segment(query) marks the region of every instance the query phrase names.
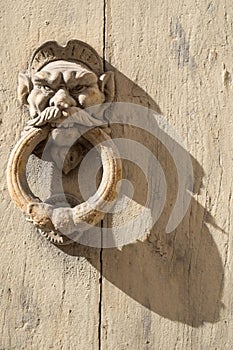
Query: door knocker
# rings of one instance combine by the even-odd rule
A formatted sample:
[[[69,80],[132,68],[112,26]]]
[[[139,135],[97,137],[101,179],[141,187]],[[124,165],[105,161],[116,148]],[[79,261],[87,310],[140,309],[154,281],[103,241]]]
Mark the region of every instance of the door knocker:
[[[57,244],[64,244],[70,241],[69,237],[74,231],[85,230],[84,224],[95,225],[103,219],[104,215],[117,197],[117,186],[122,177],[122,168],[120,159],[116,148],[100,117],[88,113],[88,108],[94,105],[103,105],[107,102],[112,102],[114,95],[114,79],[113,72],[104,72],[102,61],[94,49],[85,43],[77,40],[68,41],[67,46],[60,46],[56,41],[46,42],[35,51],[32,57],[26,74],[19,73],[18,96],[21,103],[28,106],[31,119],[27,123],[21,138],[12,150],[7,167],[7,177],[9,193],[16,206],[41,230],[45,233],[50,240]],[[64,159],[60,156],[62,147],[67,147],[66,140],[72,138],[75,142],[79,135],[79,131],[86,127],[90,128],[84,135],[85,139],[99,151],[102,162],[102,178],[95,194],[85,201],[73,207],[61,207],[51,202],[42,201],[33,194],[29,187],[26,175],[26,167],[29,157],[41,143],[46,142],[48,138],[52,139],[54,148],[58,150],[51,155],[53,163],[66,174],[79,165],[79,145],[78,141],[66,152]]]

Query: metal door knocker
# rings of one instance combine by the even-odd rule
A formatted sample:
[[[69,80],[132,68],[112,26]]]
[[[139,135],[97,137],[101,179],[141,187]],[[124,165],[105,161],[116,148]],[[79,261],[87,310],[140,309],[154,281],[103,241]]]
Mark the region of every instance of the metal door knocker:
[[[101,220],[117,196],[117,185],[122,177],[122,166],[113,142],[106,131],[100,118],[88,113],[86,109],[94,105],[102,105],[113,100],[114,94],[114,79],[113,72],[104,72],[102,61],[94,49],[85,43],[77,40],[68,41],[67,46],[60,46],[56,41],[46,42],[35,51],[32,57],[26,74],[19,73],[18,96],[22,104],[28,106],[31,119],[27,123],[21,138],[15,146],[10,155],[7,171],[7,177],[9,193],[16,206],[40,229],[45,232],[50,240],[58,244],[63,244],[69,240],[69,235],[76,231],[83,229],[83,224],[95,225]],[[60,207],[50,202],[43,202],[32,193],[29,187],[26,175],[26,166],[30,155],[42,141],[46,141],[49,137],[53,140],[54,146],[65,147],[67,138],[78,139],[79,131],[86,126],[91,127],[85,135],[86,140],[97,148],[101,156],[103,172],[101,181],[96,193],[86,201],[73,207]],[[79,164],[79,142],[66,151],[65,160],[69,159],[69,163],[59,158],[62,149],[52,154],[52,160],[57,167],[61,166],[63,172],[67,174]]]

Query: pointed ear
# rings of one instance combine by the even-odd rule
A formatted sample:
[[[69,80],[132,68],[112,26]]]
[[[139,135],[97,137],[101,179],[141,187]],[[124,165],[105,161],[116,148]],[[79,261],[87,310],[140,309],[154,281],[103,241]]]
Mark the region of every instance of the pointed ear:
[[[18,80],[18,88],[17,93],[18,91],[18,98],[21,104],[28,104],[27,99],[29,94],[33,87],[32,82],[30,78],[30,77],[23,73],[19,73]]]
[[[105,95],[105,102],[112,102],[114,98],[115,94],[115,87],[114,74],[112,71],[108,71],[100,76],[99,79],[99,83],[100,89]]]

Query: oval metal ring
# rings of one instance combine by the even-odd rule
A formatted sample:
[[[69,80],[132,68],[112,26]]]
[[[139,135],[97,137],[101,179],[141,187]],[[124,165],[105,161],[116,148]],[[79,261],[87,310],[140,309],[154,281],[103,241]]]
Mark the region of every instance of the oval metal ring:
[[[41,141],[46,140],[51,129],[47,127],[41,128],[33,128],[24,136],[17,143],[11,153],[8,164],[7,171],[7,180],[9,192],[12,199],[18,208],[32,220],[35,225],[44,230],[49,231],[57,231],[65,235],[69,235],[73,232],[87,229],[89,225],[95,225],[103,218],[105,214],[111,207],[114,201],[117,197],[117,187],[118,183],[122,178],[122,165],[116,148],[111,138],[102,129],[98,128],[93,129],[87,133],[86,139],[95,146],[100,151],[103,168],[103,173],[101,182],[95,194],[86,201],[72,208],[57,207],[53,205],[43,202],[32,193],[29,187],[26,176],[26,165],[29,157],[35,148]]]

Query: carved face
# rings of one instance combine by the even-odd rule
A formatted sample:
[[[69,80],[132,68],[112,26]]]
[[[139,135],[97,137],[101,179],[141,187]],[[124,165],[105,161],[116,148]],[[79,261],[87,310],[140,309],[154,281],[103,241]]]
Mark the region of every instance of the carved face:
[[[97,76],[92,72],[89,71],[78,64],[64,61],[56,61],[47,65],[40,71],[33,76],[32,80],[33,84],[33,88],[28,98],[31,116],[34,117],[42,112],[47,107],[57,107],[60,109],[64,109],[70,107],[77,107],[86,108],[96,104],[102,104],[105,100],[104,93],[99,89]]]
[[[62,60],[58,60],[47,64],[30,78],[24,74],[19,74],[18,96],[22,103],[29,105],[29,110],[32,120],[27,123],[30,126],[42,126],[49,122],[54,129],[51,132],[51,137],[53,141],[51,155],[58,168],[62,168],[66,174],[77,166],[81,159],[81,152],[76,145],[69,150],[65,159],[62,153],[67,152],[66,146],[70,145],[78,139],[77,130],[74,126],[74,122],[85,126],[100,126],[102,122],[85,111],[83,109],[106,102],[111,102],[114,94],[114,80],[112,72],[107,72],[99,77],[93,72],[89,70],[80,64]]]
[[[88,107],[112,100],[114,87],[113,80],[113,76],[112,72],[107,72],[98,78],[96,74],[79,64],[61,60],[52,62],[43,67],[40,71],[34,74],[31,79],[23,74],[20,75],[18,93],[22,103],[29,105],[30,117],[35,118],[38,116],[47,108],[49,108],[50,113],[58,113],[58,110],[63,111],[73,107],[84,109]]]

